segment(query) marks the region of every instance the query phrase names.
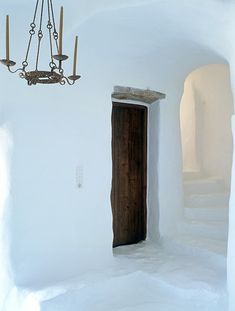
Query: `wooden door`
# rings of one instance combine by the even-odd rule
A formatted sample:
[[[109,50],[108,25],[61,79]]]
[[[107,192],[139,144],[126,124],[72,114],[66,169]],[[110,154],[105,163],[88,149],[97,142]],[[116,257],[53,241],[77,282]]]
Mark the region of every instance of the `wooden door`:
[[[113,223],[113,232],[114,234],[113,247],[137,243],[146,239],[146,195],[147,173],[147,108],[142,106],[113,103],[112,120],[112,146],[113,168],[112,191],[111,199],[112,201]]]

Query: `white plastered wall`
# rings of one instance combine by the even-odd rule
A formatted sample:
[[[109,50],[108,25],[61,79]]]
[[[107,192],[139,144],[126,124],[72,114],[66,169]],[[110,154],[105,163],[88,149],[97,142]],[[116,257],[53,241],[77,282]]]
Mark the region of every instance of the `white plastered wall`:
[[[163,101],[157,101],[151,104],[148,109],[148,214],[147,231],[148,233],[147,238],[155,242],[159,237],[159,203],[158,182],[159,184],[158,177],[158,168],[159,146],[159,119],[160,105],[164,105],[166,101],[162,100]]]
[[[229,231],[228,246],[227,265],[228,273],[227,271],[228,286],[230,305],[229,303],[230,309],[228,310],[233,311],[235,307],[235,299],[234,295],[235,283],[235,263],[234,265],[235,259],[235,240],[234,238],[235,234],[234,230],[235,226],[235,189],[235,155],[233,152],[232,180],[231,183],[231,191],[229,209],[230,207],[229,218]],[[233,143],[235,142],[235,116],[233,115],[232,121]]]
[[[196,172],[200,170],[199,167],[199,163],[197,155],[196,140],[196,113],[195,108],[196,110],[195,104],[196,105],[195,101],[193,84],[192,80],[188,77],[184,84],[184,91],[180,106],[180,114],[181,136],[182,145],[183,165],[183,171],[188,172],[193,171],[191,172]]]

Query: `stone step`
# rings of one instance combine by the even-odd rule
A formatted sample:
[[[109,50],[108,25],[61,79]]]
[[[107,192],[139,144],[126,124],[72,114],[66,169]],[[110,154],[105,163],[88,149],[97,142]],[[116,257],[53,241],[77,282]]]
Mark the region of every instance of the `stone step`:
[[[207,207],[214,206],[212,207],[228,206],[229,204],[229,197],[230,197],[229,193],[225,192],[226,193],[219,193],[199,194],[191,194],[186,196],[185,199],[185,207],[191,207],[195,208],[200,207]]]
[[[184,208],[184,217],[188,220],[198,220],[200,221],[207,220],[224,221],[228,221],[229,213],[229,208],[227,207],[198,207],[194,208]]]
[[[174,237],[174,239],[166,237],[163,238],[162,241],[163,246],[169,249],[169,248],[174,252],[178,253],[179,251],[184,254],[189,255],[193,255],[200,258],[204,259],[212,264],[217,265],[226,269],[227,247],[227,241],[214,239],[210,238],[201,237],[197,237],[189,235],[179,235]]]
[[[190,180],[184,181],[184,190],[186,195],[189,194],[199,194],[218,193],[225,192],[226,190],[223,180],[211,178],[212,179],[204,179]]]
[[[184,220],[186,221],[181,222],[178,229],[181,234],[186,235],[190,235],[195,237],[216,239],[224,241],[227,241],[228,237],[228,222],[226,221],[188,221]]]
[[[199,171],[184,171],[183,174],[183,179],[186,180],[193,180],[197,179],[202,178],[202,173]]]

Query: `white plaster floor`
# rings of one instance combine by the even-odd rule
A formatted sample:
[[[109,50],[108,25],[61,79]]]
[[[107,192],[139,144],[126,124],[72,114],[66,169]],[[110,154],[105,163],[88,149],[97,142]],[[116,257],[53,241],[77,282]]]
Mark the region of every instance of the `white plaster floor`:
[[[212,254],[209,257],[208,254],[198,256],[196,252],[190,252],[184,251],[184,247],[180,250],[171,243],[152,244],[145,242],[140,244],[131,246],[119,247],[114,250],[114,261],[110,266],[101,271],[91,271],[66,284],[61,284],[54,292],[58,291],[58,295],[41,303],[41,311],[133,311],[202,311],[227,311],[226,282],[226,260],[221,260],[216,257]]]
[[[134,311],[227,311],[226,276],[226,262],[228,219],[228,203],[229,195],[219,179],[202,177],[195,179],[194,174],[190,180],[185,180],[185,199],[184,218],[178,225],[178,235],[163,239],[157,245],[146,242],[136,245],[114,248],[114,261],[102,271],[92,271],[54,289],[50,298],[41,303],[41,311]],[[50,295],[50,289],[45,293]]]

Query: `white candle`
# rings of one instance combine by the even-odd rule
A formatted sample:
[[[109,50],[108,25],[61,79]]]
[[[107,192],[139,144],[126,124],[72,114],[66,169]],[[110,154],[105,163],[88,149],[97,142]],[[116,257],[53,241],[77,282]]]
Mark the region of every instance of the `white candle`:
[[[60,12],[60,23],[59,38],[59,55],[62,55],[62,51],[63,37],[63,20],[64,18],[63,7],[62,5]]]
[[[9,40],[10,42],[9,37],[9,15],[7,15],[6,18],[6,60],[9,61],[10,59],[10,45]]]
[[[74,52],[74,56],[73,71],[73,75],[76,76],[77,59],[78,44],[78,36],[76,36],[75,41]]]

